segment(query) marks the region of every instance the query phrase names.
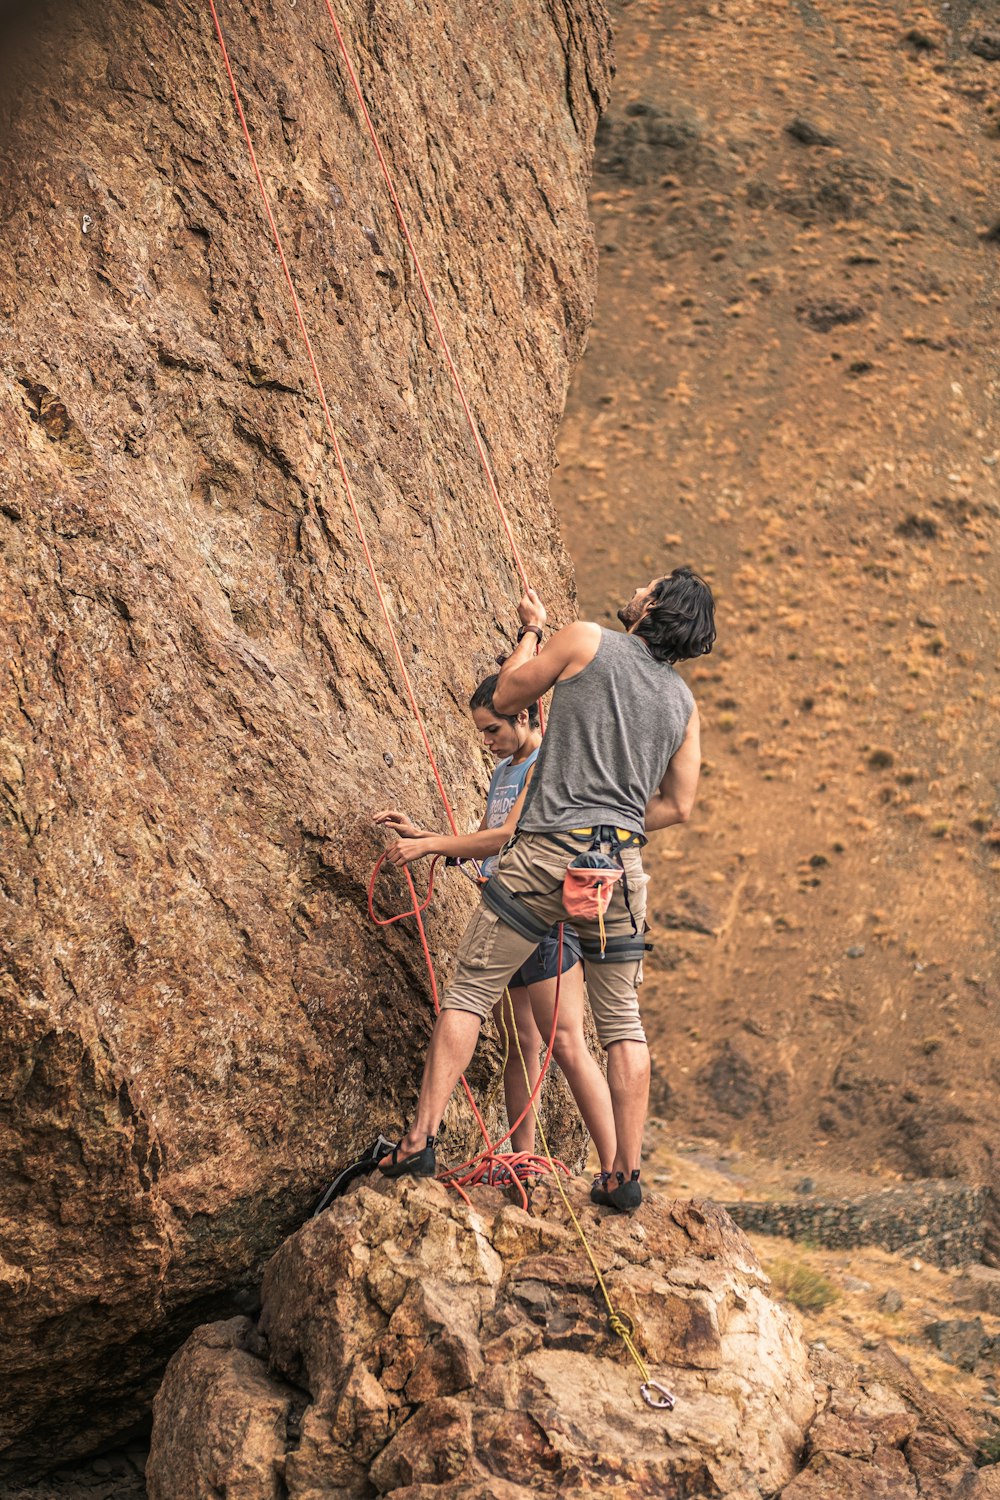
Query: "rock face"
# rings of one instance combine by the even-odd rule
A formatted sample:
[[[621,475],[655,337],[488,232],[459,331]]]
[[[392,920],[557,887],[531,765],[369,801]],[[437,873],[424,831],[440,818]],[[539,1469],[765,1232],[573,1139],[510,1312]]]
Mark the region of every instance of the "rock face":
[[[851,1365],[846,1359],[816,1344],[812,1350],[811,1369],[820,1410],[808,1433],[802,1472],[782,1491],[781,1500],[941,1500],[978,1500],[971,1473],[976,1444],[975,1423],[956,1401],[931,1394],[887,1344],[881,1344],[863,1369]]]
[[[646,1203],[633,1220],[598,1215],[578,1178],[568,1190],[618,1309],[632,1319],[653,1374],[678,1395],[674,1412],[653,1412],[640,1401],[638,1372],[608,1328],[591,1269],[553,1187],[537,1190],[530,1214],[479,1188],[470,1211],[437,1183],[361,1185],[285,1243],[266,1269],[259,1324],[242,1317],[199,1329],[173,1360],[155,1403],[153,1441],[147,1472],[151,1500],[190,1500],[217,1492],[241,1500],[382,1494],[397,1497],[519,1497],[610,1492],[627,1496],[771,1496],[789,1480],[815,1407],[804,1345],[792,1315],[772,1304],[753,1252],[725,1214],[706,1203]]]
[[[408,1113],[432,1010],[413,933],[369,926],[364,885],[381,844],[369,826],[373,807],[397,802],[432,827],[442,816],[362,564],[228,93],[206,5],[83,0],[34,6],[4,47],[0,359],[3,447],[0,542],[4,557],[0,1033],[0,1291],[3,1308],[1,1455],[7,1463],[86,1451],[140,1418],[166,1355],[301,1219],[332,1164]],[[466,696],[509,638],[517,578],[343,77],[324,6],[220,5],[244,101],[390,605],[462,827],[478,820],[485,773],[463,720]],[[554,431],[590,316],[595,260],[584,198],[593,133],[609,70],[607,25],[598,0],[553,0],[510,17],[460,1],[434,12],[350,0],[341,16],[533,578],[558,615],[569,612],[570,577],[546,496]],[[452,878],[431,916],[431,940],[446,973],[472,892]],[[401,909],[402,885],[385,881],[385,909]],[[487,1046],[474,1083],[496,1072]]]
[[[956,1300],[971,1308],[1000,1316],[1000,1271],[990,1266],[973,1264],[965,1267],[962,1273],[952,1285]]]

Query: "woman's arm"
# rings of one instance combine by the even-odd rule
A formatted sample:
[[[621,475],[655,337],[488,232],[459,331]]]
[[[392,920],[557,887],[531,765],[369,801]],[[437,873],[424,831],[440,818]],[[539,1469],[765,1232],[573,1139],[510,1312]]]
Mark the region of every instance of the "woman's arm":
[[[486,828],[484,818],[477,832],[463,836],[425,834],[414,837],[403,837],[388,851],[387,860],[391,863],[402,866],[422,857],[440,856],[474,860],[481,860],[497,853],[514,833],[523,808],[526,795],[534,770],[533,765],[527,774],[523,788],[503,824],[493,828]]]
[[[384,824],[390,827],[402,838],[427,838],[438,837],[432,831],[423,829],[414,824],[408,816],[396,810],[390,809],[376,814],[373,819],[374,824]],[[485,813],[476,833],[483,831],[486,826]]]

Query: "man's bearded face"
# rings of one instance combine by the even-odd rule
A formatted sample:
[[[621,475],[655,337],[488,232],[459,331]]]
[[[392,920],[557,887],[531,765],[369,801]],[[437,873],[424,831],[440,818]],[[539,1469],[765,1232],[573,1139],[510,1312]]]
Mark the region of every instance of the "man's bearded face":
[[[645,587],[637,589],[629,602],[622,606],[617,612],[617,617],[626,629],[631,629],[643,616],[650,596],[662,581],[662,577],[651,580]]]

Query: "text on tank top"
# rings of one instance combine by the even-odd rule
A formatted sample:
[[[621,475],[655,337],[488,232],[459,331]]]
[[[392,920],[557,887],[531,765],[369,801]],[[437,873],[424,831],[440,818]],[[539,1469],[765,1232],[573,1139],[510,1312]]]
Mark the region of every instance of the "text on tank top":
[[[504,824],[522,791],[529,772],[535,764],[539,753],[537,748],[516,765],[509,756],[498,762],[494,770],[487,796],[485,821],[487,829],[497,828]],[[481,862],[482,871],[487,876],[491,875],[497,863],[498,856],[494,854]]]

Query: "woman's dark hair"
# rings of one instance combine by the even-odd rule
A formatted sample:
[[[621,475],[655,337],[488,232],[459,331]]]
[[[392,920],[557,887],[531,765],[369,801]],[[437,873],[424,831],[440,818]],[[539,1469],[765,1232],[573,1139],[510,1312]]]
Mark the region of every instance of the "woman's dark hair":
[[[691,659],[710,652],[716,637],[714,599],[709,585],[688,566],[681,566],[659,581],[652,597],[654,602],[635,627],[634,632],[645,640],[655,659],[670,663]]]
[[[516,723],[517,715],[500,714],[494,707],[493,697],[498,681],[499,674],[492,674],[479,683],[469,701],[469,708],[473,710],[479,708],[496,714],[500,718],[511,724]],[[537,703],[532,703],[528,708],[530,728],[538,728],[540,724],[539,708]]]

